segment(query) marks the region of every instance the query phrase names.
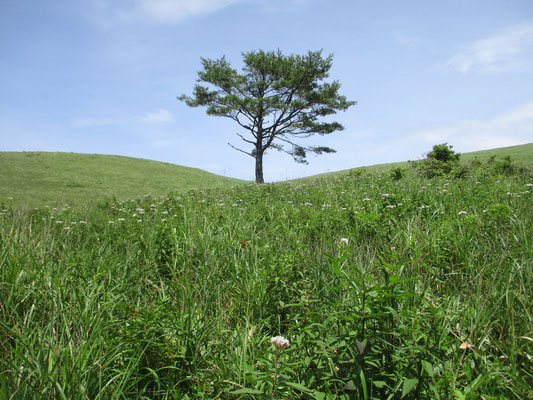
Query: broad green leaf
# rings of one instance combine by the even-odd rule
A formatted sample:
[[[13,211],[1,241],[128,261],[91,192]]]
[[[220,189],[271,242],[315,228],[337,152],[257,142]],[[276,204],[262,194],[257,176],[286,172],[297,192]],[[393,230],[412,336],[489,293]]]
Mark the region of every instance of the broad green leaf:
[[[360,374],[360,378],[362,385],[363,392],[364,398],[364,400],[367,400],[368,398],[367,388],[365,376],[363,370],[361,370]]]
[[[361,342],[360,341],[356,339],[356,344],[360,355],[364,355],[363,354],[367,344],[367,339],[366,339]]]
[[[229,393],[236,394],[263,394],[263,392],[255,389],[247,388],[243,388],[231,392]]]
[[[298,383],[294,382],[286,382],[286,385],[294,388],[303,392],[312,392],[312,390]]]
[[[315,400],[325,400],[326,398],[326,393],[315,391],[311,394],[315,397]]]
[[[355,391],[356,389],[356,387],[353,381],[354,380],[351,380],[347,382],[343,388],[344,390],[351,391]]]
[[[434,371],[432,365],[428,362],[424,360],[421,361],[421,362],[424,369],[428,374],[429,376],[433,377],[434,375]]]
[[[413,379],[408,379],[404,380],[402,390],[402,398],[410,392],[418,383],[418,379],[416,378],[411,378]]]

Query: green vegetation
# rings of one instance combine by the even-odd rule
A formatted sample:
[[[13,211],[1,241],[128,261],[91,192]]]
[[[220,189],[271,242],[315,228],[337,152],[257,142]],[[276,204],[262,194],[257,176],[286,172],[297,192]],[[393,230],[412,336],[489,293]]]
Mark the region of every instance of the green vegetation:
[[[0,400],[9,399],[424,399],[524,399],[533,397],[533,302],[532,297],[533,173],[527,168],[500,169],[493,166],[499,159],[471,164],[458,180],[446,176],[426,178],[407,166],[395,173],[359,171],[304,181],[174,193],[163,198],[147,197],[123,201],[107,200],[87,209],[74,207],[27,209],[5,207],[0,212]]]
[[[529,144],[499,148],[490,150],[467,153],[462,154],[461,159],[467,161],[479,160],[483,162],[488,161],[493,157],[500,159],[507,156],[510,156],[514,162],[520,165],[533,163],[533,143]]]
[[[450,146],[446,143],[433,146],[432,151],[427,154],[426,158],[414,164],[414,165],[422,175],[430,178],[434,177],[443,176],[459,177],[462,172],[459,164],[460,154],[452,150],[452,146]]]
[[[21,152],[0,152],[0,203],[31,206],[77,204],[114,197],[118,199],[127,199],[149,194],[156,196],[163,196],[171,191],[187,191],[193,188],[227,188],[243,182],[238,180],[219,176],[197,169],[153,161],[119,156],[79,154],[75,153]]]
[[[521,145],[467,153],[461,153],[460,159],[462,164],[467,164],[479,162],[485,162],[493,160],[501,160],[505,157],[509,156],[514,165],[518,167],[533,165],[533,143]],[[313,179],[316,177],[322,177],[341,176],[347,173],[352,173],[357,170],[364,170],[373,173],[381,173],[389,171],[395,168],[409,169],[413,164],[420,161],[407,161],[403,162],[399,162],[375,165],[340,171],[329,172],[304,179]]]

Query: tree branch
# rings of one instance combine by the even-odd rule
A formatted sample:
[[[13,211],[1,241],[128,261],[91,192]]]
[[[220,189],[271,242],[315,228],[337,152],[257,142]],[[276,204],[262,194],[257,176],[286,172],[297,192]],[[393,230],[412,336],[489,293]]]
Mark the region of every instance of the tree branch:
[[[232,145],[233,144],[228,143],[228,145],[234,149],[250,156],[254,158],[255,158],[253,154],[247,152]]]
[[[235,134],[238,136],[244,141],[251,144],[255,145],[255,142],[249,140],[244,138],[243,136],[238,133]],[[255,134],[254,135],[255,137]]]

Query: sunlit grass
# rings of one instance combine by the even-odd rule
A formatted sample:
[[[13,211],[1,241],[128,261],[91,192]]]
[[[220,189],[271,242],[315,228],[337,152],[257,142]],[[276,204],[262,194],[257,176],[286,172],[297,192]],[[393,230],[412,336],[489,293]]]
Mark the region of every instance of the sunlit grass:
[[[244,182],[239,180],[219,176],[197,169],[148,160],[118,156],[90,154],[35,152],[0,152],[0,204],[34,206],[52,206],[70,204],[86,204],[91,201],[110,199],[127,199],[149,194],[153,196],[164,196],[170,191],[187,191],[193,188],[205,189],[212,188],[228,188]]]
[[[397,181],[387,173],[348,174],[314,181],[241,186],[230,189],[200,190],[121,201],[107,201],[91,207],[21,209],[6,207],[0,214],[0,399],[188,399],[270,399],[273,393],[280,399],[522,399],[532,396],[533,306],[531,291],[533,280],[531,241],[533,234],[533,175],[526,169],[503,176],[491,165],[474,166],[460,179],[418,177],[413,169]],[[278,353],[270,339],[282,335],[291,343]]]

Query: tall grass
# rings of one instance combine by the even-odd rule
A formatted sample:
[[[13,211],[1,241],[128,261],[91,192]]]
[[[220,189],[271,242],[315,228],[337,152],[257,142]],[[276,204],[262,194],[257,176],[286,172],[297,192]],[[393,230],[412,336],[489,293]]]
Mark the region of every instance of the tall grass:
[[[533,396],[533,324],[531,239],[533,235],[532,193],[533,176],[525,170],[504,176],[482,165],[460,179],[425,179],[411,174],[396,181],[387,174],[352,174],[309,182],[240,187],[231,190],[193,191],[160,199],[147,197],[123,202],[108,202],[89,209],[5,209],[0,216],[0,399],[171,399],[175,398],[268,399],[274,391],[278,399],[524,399]],[[290,339],[290,346],[278,351],[269,341],[278,334]]]

